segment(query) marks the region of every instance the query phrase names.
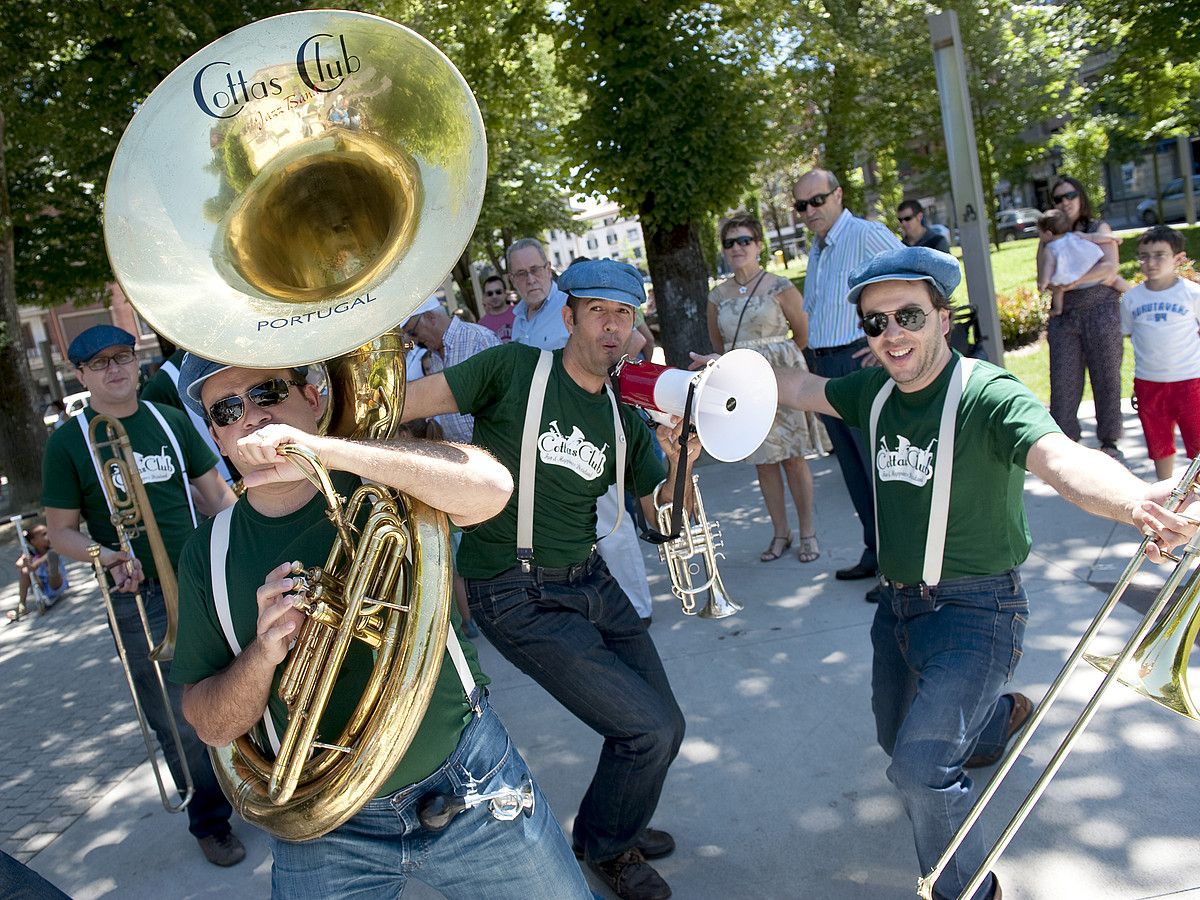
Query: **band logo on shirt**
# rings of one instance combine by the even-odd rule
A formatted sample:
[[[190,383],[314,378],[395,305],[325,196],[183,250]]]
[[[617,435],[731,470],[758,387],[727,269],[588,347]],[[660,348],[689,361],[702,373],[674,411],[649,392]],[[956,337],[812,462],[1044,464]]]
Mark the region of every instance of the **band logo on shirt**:
[[[537,443],[540,460],[544,463],[563,467],[569,469],[588,481],[594,480],[602,475],[607,461],[607,443],[598,449],[595,444],[587,440],[577,425],[573,426],[570,435],[563,435],[556,420],[549,422],[548,430],[540,435]]]
[[[895,450],[889,450],[885,436],[879,438],[879,449],[876,456],[876,468],[881,481],[904,481],[919,487],[924,486],[933,475],[933,448],[937,438],[933,439],[926,449],[912,444],[904,435],[897,435],[897,446]]]
[[[168,446],[162,445],[160,455],[144,455],[135,451],[134,455],[140,477],[144,485],[168,481],[176,474],[175,460],[169,451]],[[120,491],[126,492],[124,480],[119,471],[113,468],[113,482]]]

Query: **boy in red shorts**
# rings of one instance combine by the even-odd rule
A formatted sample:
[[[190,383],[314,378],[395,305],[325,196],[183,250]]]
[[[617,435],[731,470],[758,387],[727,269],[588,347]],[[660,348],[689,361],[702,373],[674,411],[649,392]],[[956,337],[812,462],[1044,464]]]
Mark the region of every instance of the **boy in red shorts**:
[[[1146,280],[1121,296],[1122,333],[1131,335],[1135,362],[1134,393],[1149,452],[1159,480],[1171,477],[1176,456],[1175,430],[1178,425],[1189,457],[1200,453],[1200,285],[1178,276],[1175,269],[1185,261],[1183,236],[1165,225],[1157,225],[1144,232],[1138,240],[1137,257]]]

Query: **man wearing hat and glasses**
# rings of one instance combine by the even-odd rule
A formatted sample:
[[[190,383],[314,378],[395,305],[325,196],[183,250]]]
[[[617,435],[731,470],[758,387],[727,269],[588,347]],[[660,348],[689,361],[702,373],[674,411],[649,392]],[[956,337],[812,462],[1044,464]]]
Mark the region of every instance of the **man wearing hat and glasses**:
[[[385,485],[445,511],[454,523],[469,527],[498,513],[511,492],[511,478],[500,464],[478,447],[412,439],[383,442],[353,441],[316,434],[320,399],[302,369],[260,370],[223,365],[188,354],[181,369],[180,386],[192,411],[205,417],[218,444],[243,474],[246,492],[233,507],[199,528],[184,550],[180,565],[180,630],[171,679],[185,685],[184,712],[204,741],[219,747],[259,727],[274,749],[287,727],[287,709],[275,692],[285,660],[304,620],[290,572],[294,560],[308,567],[324,564],[336,537],[324,497],[278,449],[285,444],[298,444],[319,456],[339,494],[348,498],[364,480]],[[343,897],[353,893],[398,896],[411,875],[450,895],[513,898],[588,898],[585,881],[556,819],[488,701],[474,647],[459,635],[457,612],[451,611],[451,626],[433,694],[411,744],[378,793],[344,824],[320,837],[299,843],[272,837],[272,893],[277,896]],[[325,742],[336,741],[357,705],[374,666],[372,649],[354,640],[338,675],[316,737]],[[365,506],[356,526],[361,529],[372,510]]]
[[[74,338],[67,351],[82,386],[91,392],[89,408],[50,436],[43,462],[43,499],[52,546],[68,558],[90,563],[89,546],[101,544],[100,561],[113,581],[112,602],[139,700],[156,735],[176,784],[182,790],[185,782],[134,599],[134,591],[140,591],[155,641],[162,639],[166,629],[166,611],[147,537],[143,534],[132,541],[134,560],[121,553],[89,442],[88,425],[97,413],[119,420],[128,433],[141,478],[168,555],[175,567],[184,542],[202,516],[210,516],[234,502],[233,494],[216,469],[216,457],[180,410],[138,400],[135,336],[112,325],[96,325]],[[206,749],[183,719],[180,688],[168,687],[196,792],[187,808],[190,829],[210,863],[229,866],[243,859],[245,850],[229,828],[231,809],[214,777]],[[87,523],[90,538],[80,530],[81,519]]]
[[[872,700],[879,743],[892,759],[887,775],[900,792],[912,823],[921,871],[929,872],[972,806],[972,778],[963,770],[997,763],[1010,737],[1028,720],[1033,704],[1021,693],[1004,693],[1020,654],[1029,605],[1017,570],[1028,554],[1031,541],[1023,503],[1024,474],[1027,469],[1085,511],[1154,532],[1165,548],[1187,539],[1196,526],[1161,506],[1173,484],[1146,485],[1113,459],[1066,439],[1041,403],[1018,379],[992,364],[963,358],[949,347],[950,297],[961,277],[954,257],[928,248],[912,247],[883,253],[851,272],[847,299],[881,364],[834,380],[795,371],[777,371],[781,404],[838,417],[870,434],[883,592],[871,631],[874,650]],[[937,897],[957,897],[986,854],[982,834],[975,828],[937,883]],[[994,875],[983,883],[975,900],[1001,896]]]
[[[656,900],[670,896],[670,887],[645,860],[670,854],[675,844],[668,833],[649,828],[668,768],[680,747],[685,725],[656,649],[637,613],[596,552],[596,499],[628,477],[652,520],[651,495],[661,480],[672,486],[679,455],[679,429],[659,428],[658,439],[667,455],[669,475],[654,455],[651,434],[631,407],[619,405],[607,385],[609,371],[626,351],[644,294],[640,275],[630,264],[602,260],[576,262],[558,279],[568,298],[560,318],[569,338],[562,350],[542,351],[515,342],[488,350],[460,365],[410,385],[404,415],[413,419],[456,410],[475,415],[475,442],[492,451],[516,478],[517,489],[501,515],[465,533],[457,562],[466,579],[473,618],[494,646],[605,739],[599,763],[574,823],[575,849],[620,897]]]

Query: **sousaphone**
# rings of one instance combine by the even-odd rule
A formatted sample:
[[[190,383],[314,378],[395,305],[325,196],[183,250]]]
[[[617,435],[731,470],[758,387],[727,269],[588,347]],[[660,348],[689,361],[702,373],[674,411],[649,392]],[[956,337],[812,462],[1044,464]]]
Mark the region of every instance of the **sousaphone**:
[[[346,11],[322,10],[287,14],[246,25],[198,52],[169,75],[141,105],[119,143],[106,186],[104,234],[112,266],[125,293],[146,323],[175,343],[212,360],[243,367],[285,368],[331,360],[320,387],[326,402],[323,427],[342,436],[385,438],[397,424],[403,400],[403,352],[394,330],[442,283],[472,234],[485,191],[486,145],[480,110],[461,75],[438,49],[411,30],[382,18]],[[290,760],[283,776],[271,748],[245,738],[212,754],[221,786],[244,818],[287,840],[319,837],[346,820],[377,792],[409,745],[426,708],[443,661],[451,591],[446,517],[407,497],[381,497],[376,490],[330,512],[340,533],[329,561],[346,593],[317,591],[325,604],[306,621],[291,663],[306,694],[321,696],[338,676],[319,649],[362,639],[379,651],[375,672],[341,738],[297,746],[285,734]],[[352,525],[359,508],[386,505],[385,555],[364,548]],[[291,455],[316,483],[328,483],[301,454]],[[296,659],[307,645],[316,658]]]

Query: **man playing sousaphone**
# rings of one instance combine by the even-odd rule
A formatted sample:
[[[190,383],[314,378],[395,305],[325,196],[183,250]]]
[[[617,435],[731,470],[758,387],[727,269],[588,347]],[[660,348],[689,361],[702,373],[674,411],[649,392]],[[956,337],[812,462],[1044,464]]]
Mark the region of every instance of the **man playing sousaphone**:
[[[631,265],[608,260],[574,263],[558,281],[568,298],[560,314],[570,335],[564,348],[552,353],[512,341],[410,385],[403,413],[407,419],[459,411],[475,415],[474,441],[493,452],[520,483],[501,515],[464,534],[457,563],[467,582],[471,616],[494,646],[605,739],[599,762],[574,823],[575,852],[624,900],[661,900],[671,895],[669,886],[646,860],[669,855],[675,843],[667,832],[649,828],[669,766],[680,748],[685,724],[652,638],[596,550],[596,502],[627,469],[650,520],[655,518],[650,498],[660,481],[672,486],[679,455],[679,429],[658,428],[671,473],[667,475],[651,449],[652,436],[630,406],[617,405],[606,385],[609,371],[625,353],[644,294],[641,277]]]
[[[293,560],[311,566],[324,562],[337,536],[322,495],[279,450],[295,444],[318,456],[339,494],[351,495],[361,480],[386,485],[445,511],[459,525],[477,524],[501,511],[513,487],[507,471],[485,451],[471,446],[416,440],[370,443],[317,436],[319,394],[298,369],[261,370],[226,366],[188,355],[181,370],[180,387],[191,409],[205,418],[218,445],[244,475],[247,491],[230,511],[200,528],[184,550],[180,565],[181,626],[171,679],[185,684],[184,713],[205,742],[225,746],[263,724],[282,735],[288,714],[277,695],[279,676],[306,615],[295,607],[299,586],[291,574]],[[591,896],[558,823],[482,689],[487,682],[470,643],[458,637],[457,614],[451,613],[454,626],[428,707],[405,754],[376,795],[342,825],[313,840],[295,843],[273,836],[273,896],[339,897],[356,891],[395,897],[413,875],[451,896],[501,898],[587,898]],[[337,738],[357,704],[372,663],[372,649],[355,640],[335,681],[317,737],[327,744]],[[499,800],[517,804],[505,815]]]

